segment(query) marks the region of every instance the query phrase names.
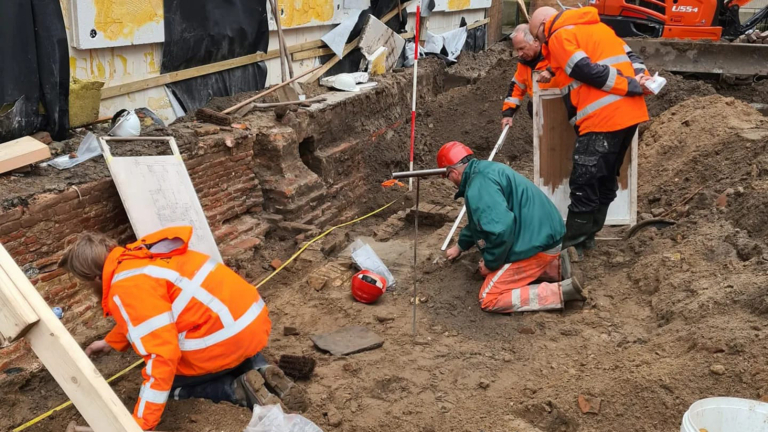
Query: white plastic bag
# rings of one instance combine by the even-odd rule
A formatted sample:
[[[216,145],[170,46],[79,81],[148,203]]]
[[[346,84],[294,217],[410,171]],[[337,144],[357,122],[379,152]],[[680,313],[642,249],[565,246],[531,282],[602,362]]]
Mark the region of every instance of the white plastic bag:
[[[244,432],[324,432],[319,427],[309,420],[298,414],[285,414],[279,405],[273,405],[263,406],[255,405],[253,409],[253,416],[249,424],[244,430]]]
[[[101,151],[96,136],[89,132],[84,138],[80,144],[76,153],[77,157],[75,158],[70,158],[69,155],[60,156],[48,162],[47,164],[61,170],[70,168],[76,165],[86,161],[96,156],[101,155]]]
[[[394,277],[386,266],[381,260],[371,246],[358,239],[351,244],[351,256],[356,265],[363,270],[368,270],[377,274],[385,278],[387,283],[387,288],[394,287],[396,282]]]

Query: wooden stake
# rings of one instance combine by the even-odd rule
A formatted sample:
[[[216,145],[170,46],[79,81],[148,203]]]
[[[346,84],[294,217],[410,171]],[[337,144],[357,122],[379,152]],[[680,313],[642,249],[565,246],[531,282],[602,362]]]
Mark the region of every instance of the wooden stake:
[[[141,432],[141,429],[120,400],[47,304],[4,248],[0,244],[0,268],[8,278],[0,286],[3,292],[17,291],[17,295],[23,298],[40,320],[30,328],[24,337],[50,373],[74,404],[88,424],[99,431],[132,432]],[[7,316],[1,315],[0,320],[5,320]]]

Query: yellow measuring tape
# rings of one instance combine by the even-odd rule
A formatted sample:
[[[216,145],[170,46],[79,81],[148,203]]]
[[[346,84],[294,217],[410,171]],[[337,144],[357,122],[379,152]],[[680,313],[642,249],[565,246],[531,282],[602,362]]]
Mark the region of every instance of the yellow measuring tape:
[[[259,288],[294,260],[313,243],[321,239],[334,230],[340,228],[359,222],[384,210],[394,204],[398,200],[395,200],[372,212],[347,222],[331,227],[318,236],[309,241],[305,244],[284,263],[255,286]],[[68,401],[55,408],[33,419],[14,429],[13,432],[19,432],[29,427],[50,416],[56,412],[72,405],[72,401]],[[116,379],[145,362],[142,359],[108,379],[108,383]]]

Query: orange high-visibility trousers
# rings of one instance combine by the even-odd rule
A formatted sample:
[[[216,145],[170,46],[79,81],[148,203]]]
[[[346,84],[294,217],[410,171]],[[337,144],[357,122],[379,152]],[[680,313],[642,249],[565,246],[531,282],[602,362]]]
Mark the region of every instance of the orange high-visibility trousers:
[[[559,248],[536,254],[532,257],[519,261],[506,264],[496,271],[487,276],[480,290],[479,295],[480,306],[484,311],[498,313],[505,313],[552,310],[562,309],[564,304],[560,283],[562,279],[559,259],[560,253]],[[534,281],[542,281],[533,285]]]

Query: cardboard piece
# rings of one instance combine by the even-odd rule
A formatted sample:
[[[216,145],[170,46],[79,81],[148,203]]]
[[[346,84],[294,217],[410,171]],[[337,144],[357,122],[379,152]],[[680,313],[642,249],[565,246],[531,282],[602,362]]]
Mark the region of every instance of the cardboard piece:
[[[385,67],[387,71],[391,71],[395,66],[398,59],[405,45],[405,40],[397,34],[381,21],[370,15],[366,24],[362,31],[359,46],[362,52],[369,61],[373,60],[376,53],[381,47],[385,47],[387,51],[385,63]]]
[[[341,356],[349,355],[379,348],[383,345],[384,341],[381,337],[364,327],[358,326],[348,326],[330,333],[315,335],[310,337],[316,347],[324,351],[330,352],[332,355]]]

